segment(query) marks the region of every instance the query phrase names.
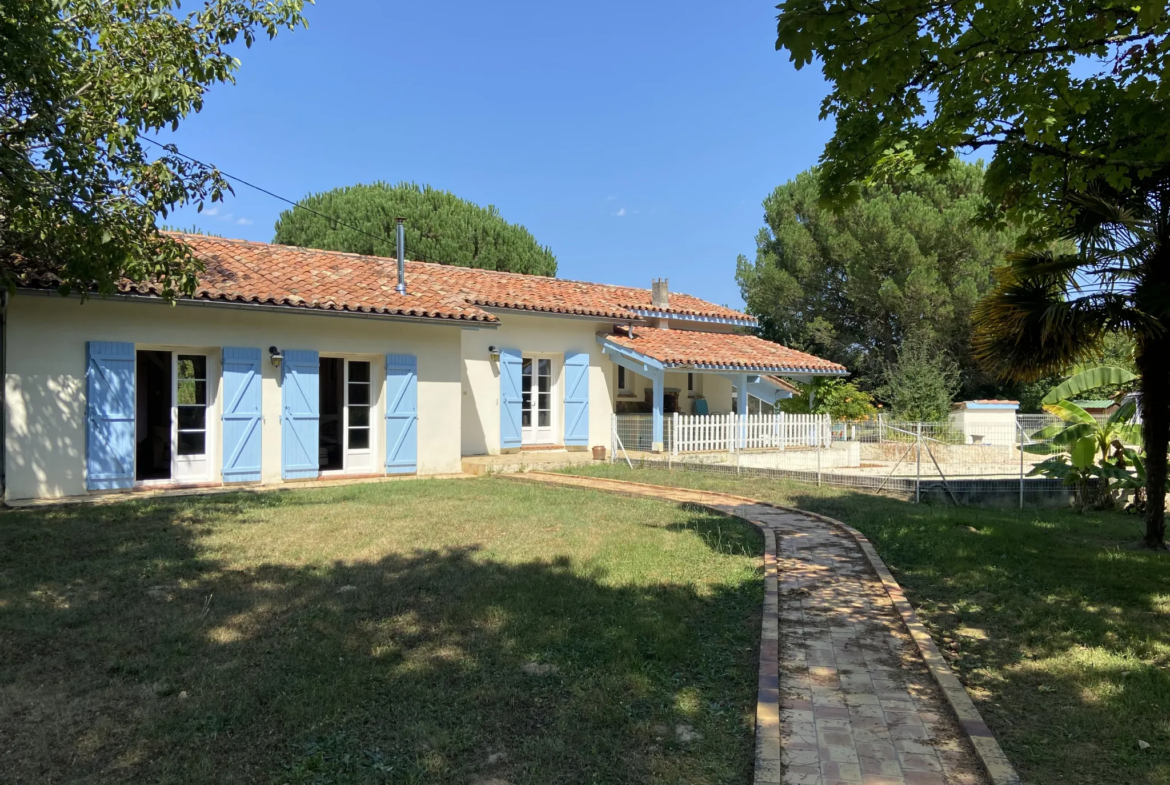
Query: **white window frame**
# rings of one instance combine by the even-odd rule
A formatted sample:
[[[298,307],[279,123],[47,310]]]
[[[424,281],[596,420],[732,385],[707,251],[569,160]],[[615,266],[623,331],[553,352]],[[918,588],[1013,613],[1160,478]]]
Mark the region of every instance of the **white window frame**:
[[[344,370],[343,377],[344,393],[342,425],[344,430],[343,445],[343,471],[349,473],[370,473],[374,471],[373,455],[377,443],[375,438],[374,417],[377,404],[374,385],[375,373],[373,360],[364,358],[344,358]],[[355,449],[350,447],[350,379],[351,365],[355,362],[365,363],[369,368],[368,378],[365,384],[368,390],[367,403],[363,405],[368,410],[366,430],[368,434],[367,447]]]
[[[617,370],[615,373],[615,385],[618,395],[632,396],[635,394],[633,384],[632,385],[634,372],[620,365],[615,363]],[[625,386],[621,385],[624,375]]]
[[[171,434],[172,457],[171,480],[176,483],[197,482],[205,482],[211,479],[215,439],[212,425],[213,401],[212,375],[213,357],[208,353],[201,351],[185,351],[180,349],[171,351],[171,370],[172,382],[171,417],[172,421]],[[190,357],[204,357],[205,402],[204,407],[204,452],[200,455],[179,456],[179,384],[178,369],[180,355]],[[202,471],[196,467],[199,463],[203,464]],[[194,432],[192,428],[187,431]]]
[[[379,382],[379,368],[384,376],[384,365],[379,363],[376,357],[365,355],[351,355],[336,353],[320,353],[320,359],[340,360],[342,364],[342,395],[339,425],[342,457],[342,468],[320,471],[320,477],[337,477],[350,474],[373,474],[378,472],[374,457],[381,447],[380,430],[375,424],[381,422],[382,388]],[[350,450],[349,423],[350,415],[349,388],[351,362],[365,362],[370,366],[369,389],[369,446],[364,449]]]
[[[165,352],[170,354],[171,375],[170,384],[170,464],[170,479],[134,480],[135,487],[188,485],[194,483],[210,482],[218,476],[220,455],[217,451],[222,424],[221,420],[219,388],[222,381],[222,366],[219,360],[218,349],[211,347],[191,347],[157,344],[135,344],[135,362],[139,351]],[[204,452],[202,458],[206,465],[202,471],[187,473],[180,471],[181,463],[194,463],[192,456],[182,456],[182,462],[178,453],[178,358],[180,354],[188,356],[203,356],[205,360],[205,382],[206,388]],[[137,408],[137,387],[142,382],[135,373],[135,405]]]
[[[549,426],[543,427],[535,425],[524,427],[521,420],[521,446],[555,446],[564,442],[563,432],[558,431],[560,416],[561,400],[559,392],[560,386],[560,355],[549,353],[530,353],[526,352],[522,354],[521,379],[521,387],[523,383],[523,361],[531,360],[533,371],[532,377],[533,385],[530,391],[532,403],[531,412],[538,423],[539,409],[538,387],[539,379],[539,361],[545,360],[549,361]],[[536,432],[548,430],[548,440],[542,440]],[[531,437],[525,434],[527,429],[532,433]]]

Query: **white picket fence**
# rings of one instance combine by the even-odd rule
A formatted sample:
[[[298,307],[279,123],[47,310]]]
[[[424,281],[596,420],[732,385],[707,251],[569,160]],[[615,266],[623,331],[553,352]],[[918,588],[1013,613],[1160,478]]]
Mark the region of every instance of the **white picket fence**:
[[[734,452],[744,450],[774,449],[781,450],[790,447],[828,447],[832,437],[831,422],[828,415],[757,414],[691,415],[676,413],[672,415],[670,449],[675,454],[693,452]]]

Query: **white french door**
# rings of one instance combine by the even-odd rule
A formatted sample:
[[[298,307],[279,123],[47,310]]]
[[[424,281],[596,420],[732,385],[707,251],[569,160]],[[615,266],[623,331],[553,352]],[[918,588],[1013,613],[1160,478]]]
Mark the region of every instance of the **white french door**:
[[[371,427],[372,396],[371,363],[367,361],[346,360],[345,419],[345,472],[365,472],[373,469],[373,441]]]
[[[205,481],[211,478],[211,433],[208,428],[209,391],[208,356],[201,354],[188,354],[173,352],[172,378],[174,382],[172,393],[172,479],[180,482]]]
[[[522,444],[527,445],[554,444],[553,373],[553,363],[551,358],[543,357],[522,357],[522,407],[521,411],[522,429]]]

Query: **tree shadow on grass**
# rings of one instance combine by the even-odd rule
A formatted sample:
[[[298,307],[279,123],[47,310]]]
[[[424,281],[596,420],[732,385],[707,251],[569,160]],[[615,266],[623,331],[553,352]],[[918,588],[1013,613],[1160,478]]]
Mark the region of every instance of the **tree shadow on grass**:
[[[792,504],[841,519],[866,534],[908,594],[1027,783],[1170,783],[1170,556],[1132,548],[1140,536],[1139,523],[1125,515],[1046,510],[1020,511],[916,505],[855,493],[822,494],[796,492]],[[1152,745],[1140,750],[1139,739]]]
[[[513,783],[749,783],[761,590],[757,581],[698,588],[688,585],[614,586],[565,559],[517,564],[493,561],[473,546],[398,553],[370,562],[301,566],[269,563],[243,569],[202,553],[197,538],[223,518],[274,502],[262,495],[226,495],[189,502],[158,501],[6,515],[0,537],[0,768],[14,781],[299,782],[465,783],[492,776]],[[698,730],[702,739],[684,745],[673,732],[679,722]]]

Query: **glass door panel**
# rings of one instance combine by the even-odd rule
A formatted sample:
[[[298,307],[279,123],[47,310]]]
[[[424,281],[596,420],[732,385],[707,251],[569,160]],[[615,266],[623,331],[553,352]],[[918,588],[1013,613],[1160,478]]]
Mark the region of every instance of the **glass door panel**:
[[[175,353],[174,423],[174,477],[178,480],[206,480],[210,478],[209,441],[207,422],[209,402],[208,359],[206,355]]]
[[[347,364],[346,391],[346,471],[369,471],[372,467],[371,409],[372,405],[371,363],[367,361],[357,361],[349,360]]]
[[[522,444],[550,444],[554,442],[552,425],[553,417],[552,407],[553,393],[552,360],[547,358],[522,358]]]

